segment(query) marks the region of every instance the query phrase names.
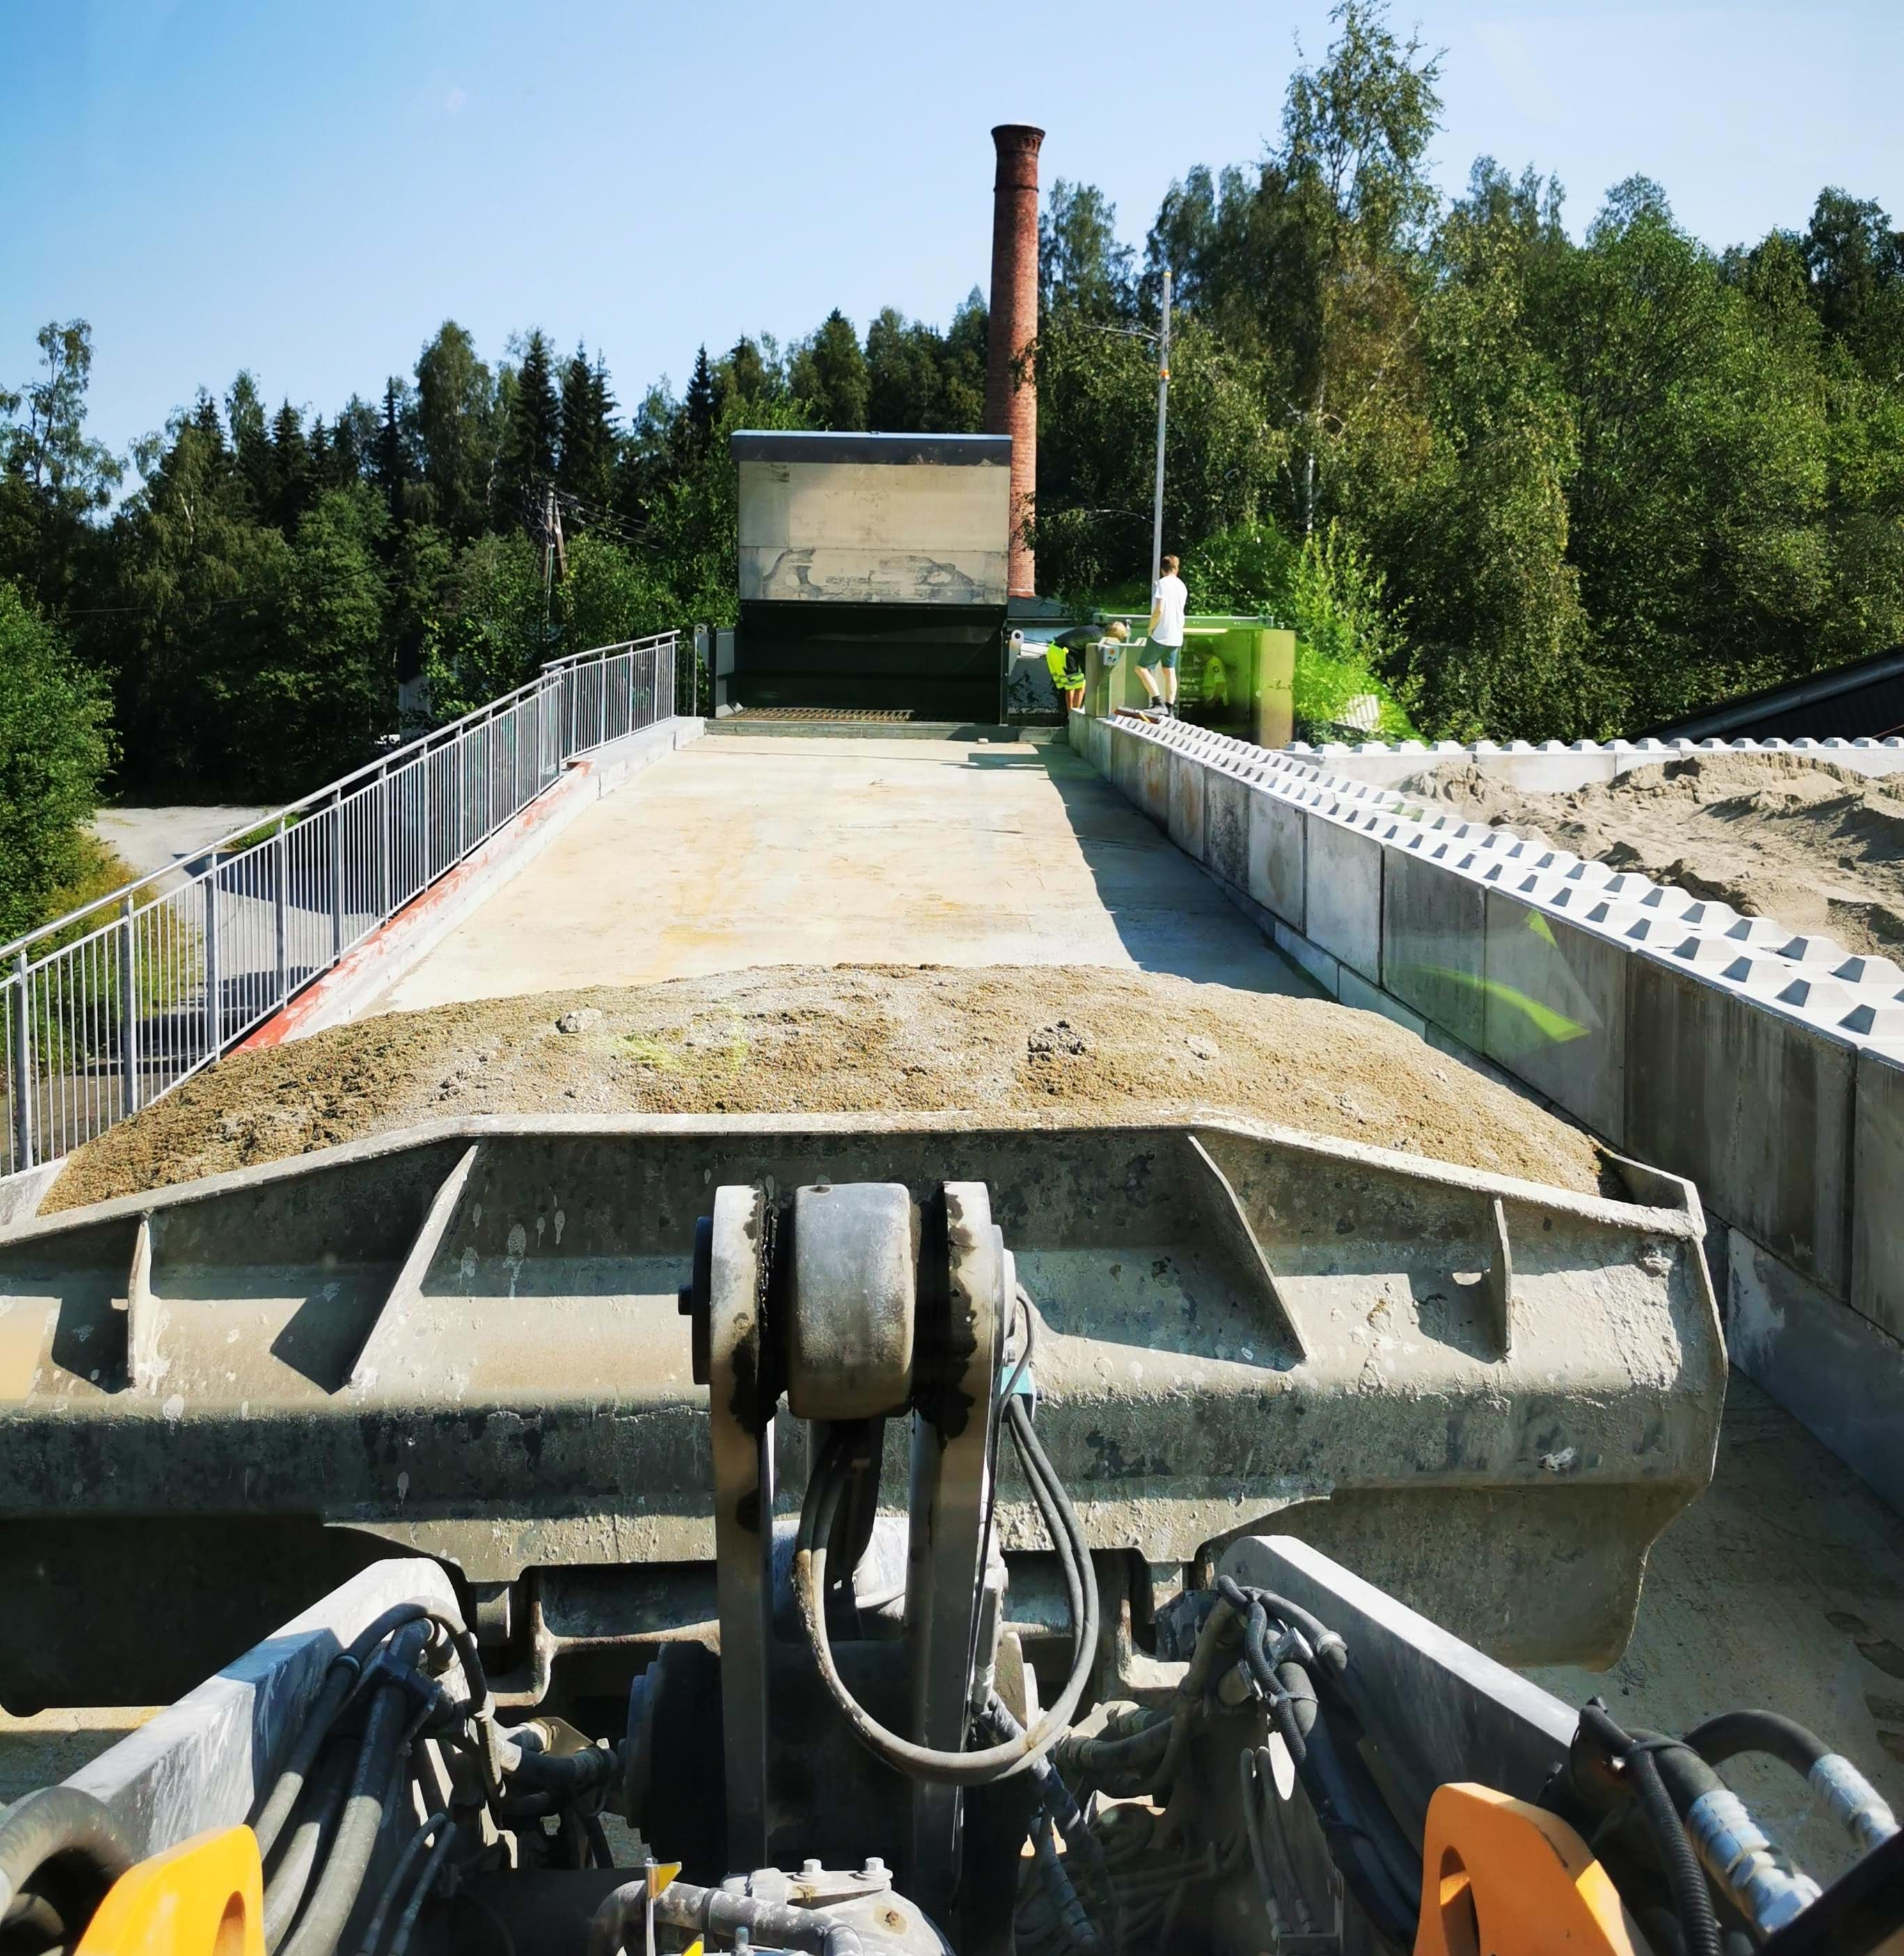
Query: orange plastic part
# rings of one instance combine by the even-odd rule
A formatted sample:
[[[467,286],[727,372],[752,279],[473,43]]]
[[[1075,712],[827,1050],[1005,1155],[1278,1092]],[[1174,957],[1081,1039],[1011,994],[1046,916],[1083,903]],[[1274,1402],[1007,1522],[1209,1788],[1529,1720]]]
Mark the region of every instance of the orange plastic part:
[[[1424,1831],[1423,1895],[1414,1956],[1643,1956],[1647,1945],[1635,1940],[1612,1881],[1578,1835],[1565,1822],[1537,1807],[1477,1784],[1452,1783],[1439,1787],[1431,1799]]]
[[[264,1956],[262,1868],[256,1837],[247,1826],[206,1832],[134,1866],[114,1885],[95,1913],[77,1948],[77,1956]]]

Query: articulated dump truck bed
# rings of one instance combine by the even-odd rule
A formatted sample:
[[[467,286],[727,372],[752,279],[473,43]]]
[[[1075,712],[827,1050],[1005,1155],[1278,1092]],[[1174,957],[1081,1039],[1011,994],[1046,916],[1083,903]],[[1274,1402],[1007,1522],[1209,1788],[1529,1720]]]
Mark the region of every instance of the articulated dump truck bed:
[[[676,1299],[717,1187],[754,1184],[774,1204],[815,1182],[899,1181],[922,1201],[943,1181],[982,1182],[1040,1327],[1032,1375],[1045,1441],[1097,1551],[1120,1552],[1133,1628],[1191,1564],[1245,1532],[1294,1533],[1506,1661],[1609,1662],[1628,1636],[1649,1544],[1710,1480],[1723,1393],[1723,1349],[1689,1186],[1634,1166],[1626,1202],[1570,1193],[1297,1133],[1237,1123],[1016,1128],[866,1116],[450,1122],[64,1214],[0,1238],[0,1582],[13,1632],[0,1649],[0,1704],[162,1702],[392,1547],[440,1560],[459,1579],[504,1691],[540,1697],[558,1667],[585,1689],[590,1652],[707,1633],[716,1612],[708,1413]],[[1058,1577],[1025,1487],[1010,1469],[998,1493],[1016,1615],[1062,1617]],[[787,1423],[778,1483],[796,1502],[805,1480],[804,1427]]]

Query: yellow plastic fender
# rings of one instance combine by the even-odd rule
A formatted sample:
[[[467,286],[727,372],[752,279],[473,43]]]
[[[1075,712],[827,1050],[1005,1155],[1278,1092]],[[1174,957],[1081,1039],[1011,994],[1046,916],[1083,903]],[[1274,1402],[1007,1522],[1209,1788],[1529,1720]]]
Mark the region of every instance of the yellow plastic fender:
[[[108,1891],[78,1945],[76,1956],[264,1956],[262,1866],[256,1838],[248,1826],[204,1832],[129,1869]]]
[[[1424,1828],[1422,1901],[1414,1956],[1636,1956],[1636,1945],[1613,1882],[1576,1831],[1563,1820],[1539,1808],[1480,1785],[1451,1782],[1438,1788],[1432,1797]]]

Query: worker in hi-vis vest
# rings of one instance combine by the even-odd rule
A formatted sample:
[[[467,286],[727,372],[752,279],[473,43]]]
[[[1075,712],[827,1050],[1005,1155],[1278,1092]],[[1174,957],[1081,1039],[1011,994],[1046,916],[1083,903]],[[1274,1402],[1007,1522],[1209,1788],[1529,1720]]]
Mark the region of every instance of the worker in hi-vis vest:
[[[1107,664],[1114,659],[1116,651],[1129,635],[1129,628],[1123,620],[1113,620],[1106,628],[1080,625],[1055,637],[1047,646],[1047,659],[1054,686],[1070,712],[1082,710],[1086,683],[1086,654],[1094,644],[1105,651]]]

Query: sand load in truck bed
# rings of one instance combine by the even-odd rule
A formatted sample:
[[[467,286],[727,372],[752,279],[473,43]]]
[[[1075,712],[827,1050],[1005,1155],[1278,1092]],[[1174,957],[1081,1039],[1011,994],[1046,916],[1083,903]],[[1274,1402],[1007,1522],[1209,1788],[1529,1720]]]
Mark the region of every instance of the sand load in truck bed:
[[[647,986],[503,999],[375,1017],[272,1050],[234,1055],[80,1152],[49,1196],[47,1213],[386,1132],[423,1120],[471,1114],[922,1112],[963,1109],[1013,1122],[1208,1108],[1586,1192],[1602,1188],[1601,1159],[1592,1139],[1379,1017],[1339,1007],[1095,967],[964,968],[778,967]]]

